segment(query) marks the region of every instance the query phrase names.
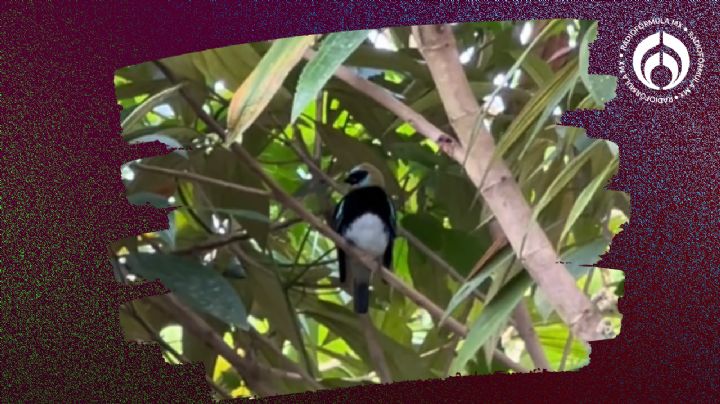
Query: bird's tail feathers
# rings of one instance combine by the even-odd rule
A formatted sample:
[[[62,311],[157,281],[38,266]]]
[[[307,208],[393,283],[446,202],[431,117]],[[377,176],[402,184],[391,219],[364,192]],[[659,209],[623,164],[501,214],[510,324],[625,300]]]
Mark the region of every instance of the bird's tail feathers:
[[[353,285],[353,293],[354,309],[356,313],[360,314],[364,314],[368,312],[369,304],[369,286],[367,282],[359,281],[355,281]]]
[[[354,259],[350,259],[348,262],[348,272],[347,276],[350,278],[353,298],[354,310],[357,313],[362,314],[367,313],[369,306],[369,295],[370,271],[360,262]]]

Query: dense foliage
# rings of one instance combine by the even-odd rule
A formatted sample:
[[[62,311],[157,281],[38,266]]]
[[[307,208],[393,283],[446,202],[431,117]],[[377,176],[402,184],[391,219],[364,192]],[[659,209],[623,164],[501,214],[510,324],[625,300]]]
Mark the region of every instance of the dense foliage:
[[[497,349],[525,368],[535,368],[513,314],[518,303],[526,305],[535,334],[552,369],[577,369],[587,363],[587,346],[569,337],[568,329],[527,275],[509,245],[494,254],[477,276],[464,281],[494,241],[488,227],[493,216],[460,166],[403,120],[331,74],[340,63],[382,87],[444,131],[452,132],[433,79],[406,26],[378,31],[333,34],[239,45],[178,56],[119,69],[114,78],[125,139],[130,142],[160,141],[172,147],[188,148],[126,166],[123,173],[131,203],[179,207],[169,214],[169,229],[114,243],[111,259],[122,282],[160,278],[180,301],[202,317],[243,359],[259,368],[269,391],[279,394],[318,388],[331,388],[378,381],[375,348],[379,347],[393,381],[509,370],[491,356]],[[608,78],[587,75],[588,45],[596,33],[595,23],[559,20],[539,22],[489,22],[452,25],[466,73],[476,97],[488,107],[485,122],[497,144],[543,228],[578,285],[602,309],[619,333],[620,317],[614,304],[622,286],[621,272],[583,266],[596,262],[627,218],[627,196],[603,188],[618,166],[617,148],[606,141],[589,139],[580,128],[556,126],[561,112],[581,108],[598,108],[614,94],[614,83]],[[314,214],[326,220],[341,193],[312,168],[316,166],[333,179],[360,162],[371,162],[382,170],[399,212],[399,223],[410,238],[401,236],[394,247],[394,273],[469,329],[466,339],[450,331],[406,296],[378,280],[372,287],[370,320],[377,330],[374,338],[367,337],[367,325],[352,312],[348,295],[338,287],[334,244],[265,189],[263,182],[224,143],[207,119],[224,126],[278,184]],[[160,340],[170,362],[202,361],[219,394],[246,395],[255,393],[243,375],[214,349],[179,324],[178,314],[161,310],[157,296],[122,307],[121,320],[128,339]],[[297,45],[313,40],[319,56],[310,70]],[[244,101],[234,92],[246,82]]]

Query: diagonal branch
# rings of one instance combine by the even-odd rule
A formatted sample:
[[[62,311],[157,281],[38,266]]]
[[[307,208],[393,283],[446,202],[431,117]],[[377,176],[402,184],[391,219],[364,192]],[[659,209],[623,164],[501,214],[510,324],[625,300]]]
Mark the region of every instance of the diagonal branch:
[[[551,243],[542,229],[532,216],[532,211],[506,164],[496,157],[495,145],[492,135],[476,123],[482,111],[470,87],[460,62],[455,40],[449,25],[413,27],[413,32],[422,54],[428,64],[450,122],[460,138],[449,150],[457,161],[466,163],[464,167],[470,178],[480,191],[488,206],[495,216],[520,260],[537,284],[546,294],[551,304],[576,336],[587,341],[605,339],[600,329],[601,317],[598,311],[576,285],[573,278],[559,259]]]
[[[358,315],[365,337],[368,348],[369,354],[377,373],[381,383],[392,383],[393,381],[389,367],[378,338],[378,332],[367,313]]]
[[[417,132],[440,144],[443,151],[460,163],[464,163],[469,177],[480,190],[521,261],[540,288],[546,292],[551,304],[575,335],[584,340],[589,341],[606,338],[600,331],[600,317],[598,311],[579,290],[564,265],[560,263],[557,255],[542,229],[532,218],[532,212],[510,172],[503,162],[494,160],[495,146],[491,135],[485,131],[481,136],[476,136],[472,156],[466,161],[466,147],[439,129],[422,116],[397,99],[387,90],[358,76],[349,68],[342,66],[334,73],[337,77],[377,102],[413,126]],[[436,34],[430,33],[431,45],[419,38],[438,88],[453,127],[464,139],[472,138],[480,108],[468,86],[451,31],[445,28],[444,33]],[[308,50],[305,55],[306,60],[313,57],[313,52]]]
[[[267,191],[225,181],[204,176],[188,172],[184,172],[176,170],[139,163],[133,163],[131,167],[145,171],[164,174],[197,182],[202,182],[246,193],[264,196],[268,195]]]
[[[377,271],[393,287],[420,307],[424,308],[436,321],[440,321],[443,317],[445,311],[425,296],[406,284],[398,277],[355,248],[349,245],[347,241],[304,207],[300,202],[284,191],[280,185],[266,173],[262,166],[239,144],[235,142],[228,146],[235,154],[266,185],[274,199],[293,212],[332,241],[349,255],[356,259],[372,271]],[[221,138],[226,139],[226,130],[215,120],[204,111],[201,106],[185,92],[181,90],[181,94],[210,130],[215,131]],[[528,372],[525,368],[516,363],[500,351],[495,351],[494,358],[507,367],[518,372]],[[467,336],[469,329],[450,316],[442,325],[453,332],[462,336]],[[158,64],[171,82],[177,81],[169,70]],[[420,116],[420,121],[432,126],[424,117]],[[447,136],[438,131],[437,136]],[[410,108],[404,107],[417,116]]]
[[[171,293],[159,298],[156,303],[162,310],[171,315],[187,330],[201,338],[232,365],[243,378],[251,390],[263,396],[269,396],[277,393],[269,386],[262,379],[259,374],[259,369],[245,359],[241,358],[221,337],[217,335],[207,323],[198,315],[184,305],[175,297]]]

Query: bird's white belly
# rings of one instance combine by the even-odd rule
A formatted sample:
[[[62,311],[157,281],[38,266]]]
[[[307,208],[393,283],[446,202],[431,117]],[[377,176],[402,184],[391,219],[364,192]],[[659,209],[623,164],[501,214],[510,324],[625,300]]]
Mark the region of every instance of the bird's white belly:
[[[354,220],[348,228],[344,235],[348,239],[353,242],[356,246],[375,256],[381,256],[384,252],[388,243],[388,235],[386,232],[385,227],[381,219],[376,214],[367,213]]]

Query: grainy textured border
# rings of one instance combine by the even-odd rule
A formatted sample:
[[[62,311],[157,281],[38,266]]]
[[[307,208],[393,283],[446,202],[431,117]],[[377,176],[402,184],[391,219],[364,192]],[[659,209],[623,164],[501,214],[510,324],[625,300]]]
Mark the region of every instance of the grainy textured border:
[[[590,401],[632,399],[715,401],[720,381],[720,305],[717,232],[720,215],[717,102],[717,7],[708,1],[690,6],[687,2],[576,2],[559,4],[438,1],[309,1],[300,0],[205,4],[180,2],[59,2],[54,6],[4,2],[2,6],[0,54],[0,239],[0,355],[3,401],[60,402],[81,398],[104,401],[199,402],[211,400],[201,365],[172,366],[165,364],[156,345],[124,344],[116,310],[121,302],[163,292],[163,286],[154,283],[142,290],[126,290],[114,281],[106,254],[109,242],[127,236],[167,227],[166,214],[154,208],[129,205],[119,174],[120,165],[132,159],[164,153],[163,147],[128,145],[120,138],[119,113],[112,80],[114,71],[124,66],[168,56],[234,44],[302,34],[401,25],[487,20],[575,18],[600,20],[600,37],[592,46],[591,73],[616,74],[617,51],[624,35],[639,21],[657,16],[677,18],[693,30],[705,46],[705,71],[696,92],[671,106],[644,103],[619,84],[617,98],[603,110],[566,113],[562,122],[587,128],[589,136],[609,139],[618,144],[621,154],[621,168],[609,187],[632,195],[631,220],[599,265],[626,270],[626,294],[619,304],[623,315],[622,333],[614,340],[592,344],[591,364],[578,372],[467,377],[308,393],[269,400],[295,402],[377,401],[398,402],[557,400]]]

